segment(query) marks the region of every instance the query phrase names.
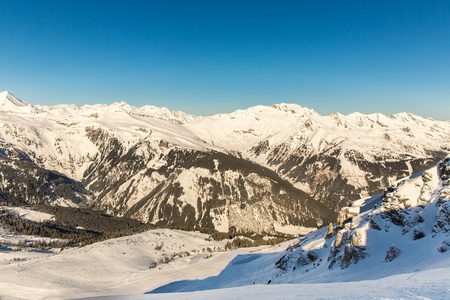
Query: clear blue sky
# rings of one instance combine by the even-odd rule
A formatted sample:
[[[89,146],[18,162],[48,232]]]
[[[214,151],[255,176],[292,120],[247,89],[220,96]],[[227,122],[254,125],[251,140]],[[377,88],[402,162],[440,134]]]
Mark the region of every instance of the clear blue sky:
[[[354,111],[392,113],[406,111],[443,120],[450,120],[450,1],[299,1],[217,1],[136,1],[92,1],[0,0],[0,91],[7,90],[31,104],[53,105],[61,103],[90,104],[123,101],[136,106],[147,104],[166,107],[199,115],[227,112],[260,104],[269,105],[282,102],[295,103],[314,109],[323,115],[337,111],[346,114]]]

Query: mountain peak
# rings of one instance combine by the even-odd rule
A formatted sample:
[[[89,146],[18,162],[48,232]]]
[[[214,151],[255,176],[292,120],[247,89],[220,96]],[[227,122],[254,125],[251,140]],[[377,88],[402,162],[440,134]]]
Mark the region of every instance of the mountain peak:
[[[2,91],[4,92],[0,92],[0,111],[7,112],[15,112],[30,113],[34,113],[37,111],[36,110],[33,106],[26,102],[16,97],[12,94],[7,91]]]
[[[281,104],[276,104],[272,105],[272,108],[282,111],[286,112],[290,112],[294,113],[298,111],[298,110],[302,110],[305,109],[301,106],[297,104],[279,103]]]
[[[313,114],[317,114],[314,109],[310,109],[297,104],[291,103],[281,103],[279,104],[275,104],[270,107],[277,110],[283,112],[295,114],[304,115],[306,114],[309,115]]]

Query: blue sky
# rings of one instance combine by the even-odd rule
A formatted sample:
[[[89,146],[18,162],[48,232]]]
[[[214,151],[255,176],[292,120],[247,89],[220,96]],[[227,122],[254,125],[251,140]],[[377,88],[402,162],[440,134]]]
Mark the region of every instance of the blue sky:
[[[450,1],[242,1],[149,1],[25,1],[0,0],[0,91],[7,90],[31,104],[53,105],[62,103],[89,104],[123,101],[136,106],[148,105],[162,106],[199,115],[229,112],[260,104],[267,105],[284,102],[295,103],[314,109],[324,115],[338,111],[345,114],[357,111],[364,113],[380,112],[388,114],[405,111],[442,120],[450,120]]]

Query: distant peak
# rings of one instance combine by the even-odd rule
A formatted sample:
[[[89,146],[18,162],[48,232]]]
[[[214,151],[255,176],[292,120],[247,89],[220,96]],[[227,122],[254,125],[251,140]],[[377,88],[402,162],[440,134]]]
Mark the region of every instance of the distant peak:
[[[335,119],[341,119],[345,116],[344,115],[338,112],[335,112],[330,115],[330,116],[334,118]]]
[[[15,98],[18,99],[8,91],[2,91],[4,92],[0,92],[0,99],[1,99],[0,101],[3,100],[11,98]]]
[[[292,104],[286,103],[281,103],[279,104],[275,104],[271,106],[273,108],[280,111],[295,114],[314,114],[316,113],[314,109],[310,109],[305,107],[299,106],[301,105],[290,103]]]
[[[128,104],[126,102],[122,101],[118,102],[111,103],[113,104],[111,105],[120,106],[128,106]]]
[[[5,91],[0,93],[0,100],[2,103],[9,102],[16,106],[31,106],[31,105],[21,100],[13,95],[7,91]]]
[[[272,108],[279,109],[277,110],[287,111],[291,110],[296,111],[294,110],[304,109],[303,107],[297,104],[279,103],[281,104],[276,104],[272,105]]]
[[[13,112],[18,112],[33,113],[35,112],[35,108],[33,106],[26,102],[16,97],[12,94],[7,91],[4,91],[0,93],[0,111]]]

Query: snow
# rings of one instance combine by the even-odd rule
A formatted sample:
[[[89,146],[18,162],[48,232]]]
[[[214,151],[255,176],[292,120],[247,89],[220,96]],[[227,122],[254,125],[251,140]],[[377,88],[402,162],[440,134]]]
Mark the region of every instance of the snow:
[[[327,237],[327,227],[323,228],[276,249],[277,251],[260,252],[240,255],[233,259],[219,275],[200,280],[177,281],[154,290],[148,295],[138,297],[135,299],[153,299],[151,294],[161,298],[175,296],[188,298],[221,295],[232,298],[280,297],[291,298],[399,298],[418,298],[447,299],[450,295],[450,258],[448,252],[441,248],[449,246],[448,228],[443,225],[436,226],[437,210],[441,211],[448,200],[448,182],[439,180],[438,166],[425,171],[421,176],[411,176],[395,183],[391,189],[400,194],[413,196],[420,199],[425,199],[425,203],[416,200],[415,205],[406,210],[401,205],[391,206],[397,199],[387,197],[381,203],[381,196],[369,197],[353,202],[351,206],[342,210],[352,219],[334,232],[331,237]],[[387,218],[381,218],[382,213],[401,210],[402,218],[394,222]],[[345,259],[340,255],[346,251],[360,251],[362,256]],[[387,254],[392,247],[399,249],[397,256],[387,261]],[[417,239],[416,235],[417,229],[425,234]],[[372,227],[372,220],[376,222],[380,228]],[[420,190],[415,188],[421,179]],[[439,222],[447,222],[440,216]],[[412,188],[413,192],[408,194],[407,190]],[[161,293],[176,293],[166,295]],[[180,294],[178,292],[192,292]]]
[[[0,112],[6,112],[27,113],[37,113],[37,111],[34,107],[27,103],[17,98],[13,95],[8,92],[9,91],[3,91],[5,92],[0,92]]]
[[[305,235],[317,229],[315,228],[307,227],[291,225],[283,225],[275,223],[274,225],[275,231],[286,234],[293,235]]]
[[[186,293],[152,294],[117,297],[113,299],[141,300],[162,299],[253,299],[257,300],[262,299],[448,299],[450,291],[450,268],[437,268],[435,269],[385,277],[380,279],[332,283],[324,283],[264,285],[259,284],[223,289]]]
[[[3,206],[1,210],[8,210],[8,211],[17,215],[24,219],[37,222],[42,222],[50,220],[54,220],[54,216],[50,214],[36,211],[30,209],[18,207],[7,207]]]
[[[197,208],[197,200],[199,196],[199,192],[200,188],[198,185],[199,177],[209,177],[210,173],[208,169],[202,168],[189,168],[191,169],[184,170],[178,175],[178,180],[184,188],[183,189],[184,194],[180,196],[180,200],[186,203],[191,205],[192,207]]]
[[[160,285],[168,283],[174,280],[200,278],[216,275],[239,253],[247,253],[253,249],[242,249],[234,251],[223,251],[226,241],[208,241],[208,235],[198,233],[164,229],[157,229],[131,236],[118,238],[97,243],[80,248],[73,248],[47,254],[23,251],[11,252],[11,255],[20,256],[25,260],[20,262],[19,273],[17,264],[0,264],[0,294],[2,298],[6,297],[30,299],[60,299],[78,297],[87,297],[111,295],[121,295],[143,293]],[[167,263],[157,263],[155,268],[149,269],[149,266],[165,257],[188,252],[189,256],[178,257]],[[0,253],[0,257],[6,253]]]

